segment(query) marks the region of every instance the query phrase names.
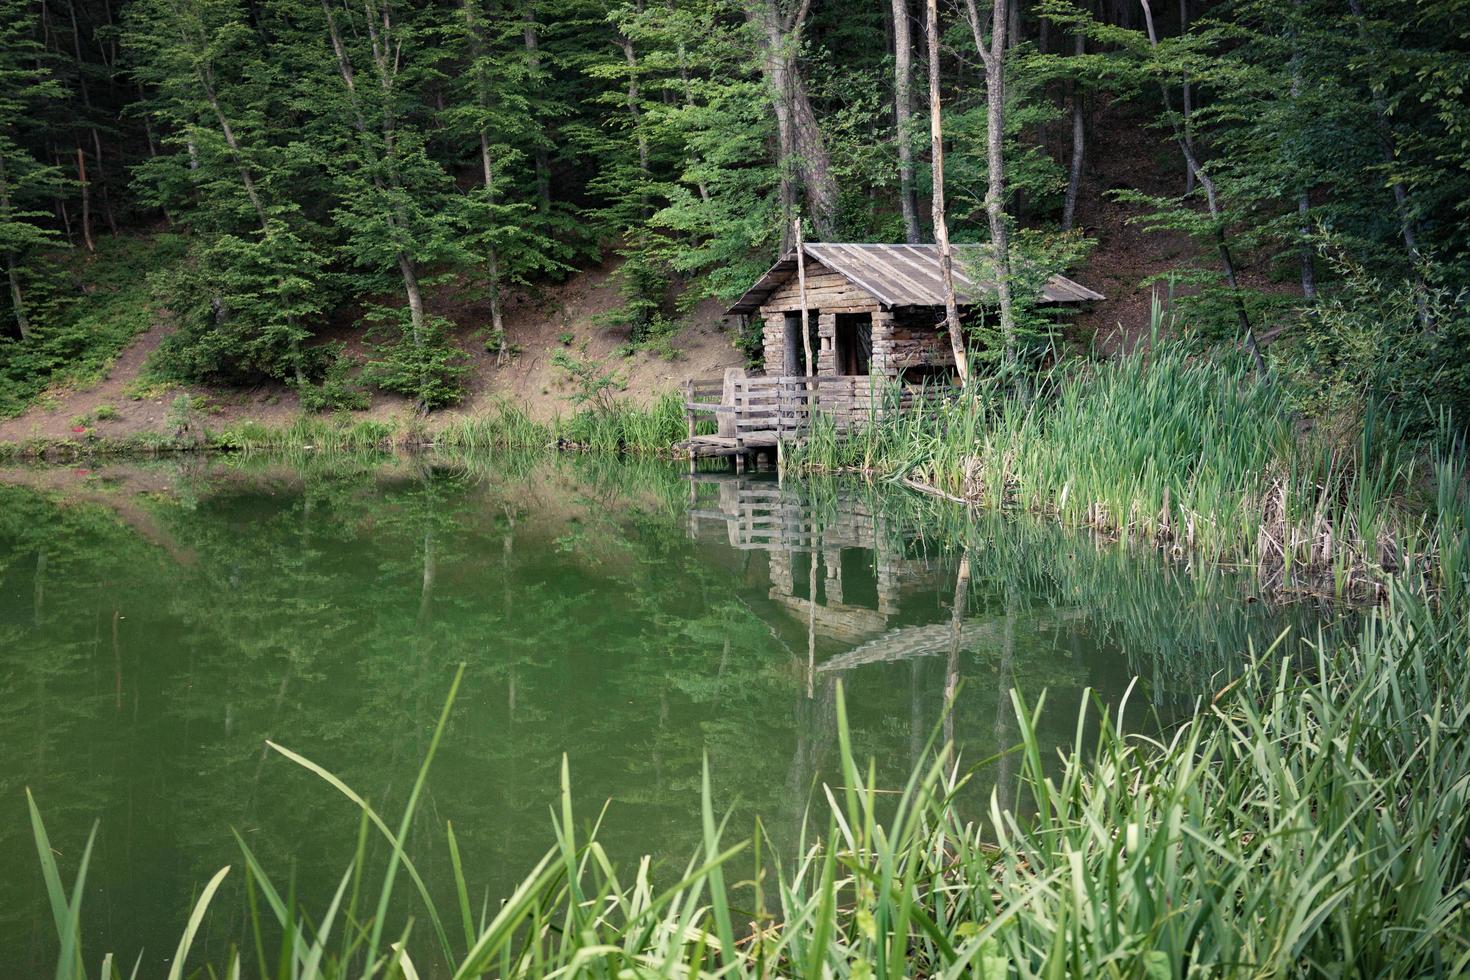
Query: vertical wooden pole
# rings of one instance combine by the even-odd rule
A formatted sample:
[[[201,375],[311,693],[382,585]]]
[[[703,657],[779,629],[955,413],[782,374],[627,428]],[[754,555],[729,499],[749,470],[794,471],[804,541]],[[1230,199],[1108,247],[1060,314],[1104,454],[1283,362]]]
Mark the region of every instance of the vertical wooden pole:
[[[813,358],[809,330],[809,312],[807,302],[806,282],[804,260],[804,247],[800,217],[793,220],[795,248],[797,260],[799,287],[799,299],[801,306],[802,336],[805,359],[805,375],[809,378],[813,376]]]
[[[969,382],[969,365],[958,316],[953,279],[953,255],[948,236],[945,214],[943,144],[940,90],[938,13],[936,0],[927,0],[927,37],[929,53],[929,87],[932,171],[932,215],[936,240],[939,250],[945,300],[946,320],[958,377],[963,386]]]

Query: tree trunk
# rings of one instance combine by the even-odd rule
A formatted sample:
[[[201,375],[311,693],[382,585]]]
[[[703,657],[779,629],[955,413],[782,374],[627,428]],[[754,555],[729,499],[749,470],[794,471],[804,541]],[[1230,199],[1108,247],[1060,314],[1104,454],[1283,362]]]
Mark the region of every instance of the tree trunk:
[[[410,309],[412,338],[415,348],[422,351],[426,344],[426,326],[425,311],[415,263],[411,256],[401,250],[396,257]],[[422,364],[420,372],[420,385],[418,409],[421,413],[428,413],[428,371],[427,364]]]
[[[928,68],[932,173],[932,214],[936,240],[939,250],[945,300],[945,320],[956,365],[956,372],[962,386],[967,386],[970,378],[969,362],[957,310],[953,276],[953,253],[948,237],[945,210],[942,112],[940,93],[940,69],[937,0],[926,0],[926,30],[930,55]]]
[[[631,40],[624,36],[619,36],[619,43],[629,69],[626,102],[636,140],[642,186],[639,194],[644,219],[651,217],[651,210],[648,198],[648,184],[651,178],[649,145],[642,121],[639,98],[638,65],[635,51]],[[638,7],[641,13],[641,2]]]
[[[918,244],[921,238],[914,181],[914,165],[910,130],[913,107],[912,90],[912,50],[911,27],[907,0],[891,0],[895,62],[894,97],[896,133],[898,145],[900,188],[900,202],[906,240],[910,244]]]
[[[1252,357],[1258,374],[1264,376],[1266,371],[1264,360],[1260,352],[1239,287],[1236,271],[1226,235],[1215,186],[1212,179],[1200,167],[1191,142],[1175,114],[1167,83],[1160,82],[1161,97],[1177,143],[1187,165],[1205,192],[1208,210],[1214,224],[1217,249],[1234,303],[1247,348]],[[1150,46],[1156,50],[1158,42],[1149,0],[1140,0]]]
[[[1004,357],[1008,363],[1015,359],[1016,347],[1014,313],[1010,277],[1009,229],[1005,210],[1004,137],[1004,65],[1006,45],[1006,27],[1009,17],[1009,0],[993,0],[991,15],[991,38],[987,51],[976,0],[964,0],[975,44],[985,66],[987,95],[987,193],[985,201],[991,237]]]
[[[1182,122],[1186,140],[1192,142],[1193,91],[1187,75],[1182,83]],[[1179,0],[1180,36],[1187,35],[1189,27],[1189,15],[1188,0]],[[1195,175],[1193,169],[1186,166],[1184,195],[1193,193],[1195,185]]]
[[[492,241],[488,250],[488,264],[489,288],[493,335],[498,339],[497,366],[503,362],[508,353],[508,342],[504,325],[501,290],[498,250]],[[494,201],[494,174],[487,134],[481,129],[480,142],[484,185],[491,201]]]
[[[1299,249],[1301,285],[1304,298],[1310,302],[1315,302],[1317,294],[1313,251],[1308,239],[1311,231],[1309,220],[1309,199],[1305,191],[1298,194],[1299,234],[1301,238]]]
[[[1391,185],[1401,236],[1407,253],[1414,267],[1415,296],[1419,325],[1424,332],[1434,329],[1426,297],[1427,290],[1422,273],[1423,262],[1417,239],[1416,223],[1413,219],[1406,188],[1401,180],[1395,179]],[[1389,109],[1382,92],[1370,85],[1382,160],[1392,170],[1398,155],[1397,146],[1389,116]],[[1365,48],[1376,61],[1381,60],[1378,50],[1379,46],[1368,31],[1360,0],[1347,0],[1350,10],[1358,22],[1358,28]]]
[[[807,211],[818,235],[828,240],[835,239],[838,188],[831,170],[828,151],[795,59],[810,0],[805,0],[789,15],[781,16],[771,0],[753,0],[744,7],[747,20],[757,26],[762,56],[761,65],[777,117],[783,176],[782,207],[788,207],[787,220],[794,214],[794,186],[788,185],[787,168],[800,175]]]
[[[91,210],[91,185],[86,173],[85,156],[83,149],[78,144],[76,151],[78,178],[81,194],[81,221],[84,246],[89,253],[95,253],[95,245],[92,231]]]
[[[1309,217],[1310,203],[1307,188],[1303,186],[1297,197],[1300,275],[1303,297],[1309,302],[1315,302],[1317,294],[1313,253],[1309,240],[1310,232],[1310,221]],[[1294,21],[1289,32],[1292,42],[1290,95],[1294,103],[1299,103],[1301,95],[1301,53],[1296,23]],[[1302,11],[1302,0],[1294,0],[1294,18],[1300,18]]]
[[[7,276],[12,299],[13,313],[19,333],[20,339],[24,342],[30,338],[30,323],[26,313],[24,297],[18,271],[17,258],[14,252],[6,252],[6,259]]]
[[[692,88],[687,66],[687,57],[684,39],[681,34],[676,40],[676,50],[683,95],[683,100],[686,108],[693,110],[695,104],[692,92]],[[704,181],[700,179],[695,183],[702,202],[707,205],[710,203],[710,193]],[[690,161],[691,165],[700,162],[695,155]]]
[[[266,211],[256,188],[251,170],[244,158],[228,117],[224,113],[213,86],[211,79],[212,72],[202,65],[198,70],[198,77],[209,104],[214,112],[232,159],[236,166],[244,189],[260,223],[263,232],[268,229],[268,220]]]
[[[539,51],[539,41],[534,2],[526,2],[523,15],[523,40],[529,73],[533,85],[540,86],[541,57]],[[549,214],[551,205],[550,172],[549,156],[542,140],[538,138],[533,152],[538,209],[542,215]]]
[[[1408,205],[1407,191],[1402,181],[1394,180],[1391,186],[1400,223],[1400,232],[1407,251],[1416,265],[1420,262],[1417,234]],[[1389,110],[1382,94],[1371,88],[1381,155],[1386,165],[1392,166],[1397,158],[1397,151],[1389,118]],[[1365,16],[1360,0],[1347,0],[1349,8],[1356,19],[1365,48],[1377,60],[1379,46],[1373,39],[1367,29]]]
[[[502,365],[509,351],[503,315],[498,247],[491,241],[488,246],[487,267],[493,336],[497,341],[496,361],[498,366]],[[493,206],[496,198],[494,165],[487,132],[482,123],[478,133],[482,170],[482,179],[488,202]],[[471,36],[471,42],[477,63],[483,44],[471,4],[465,0],[460,2]],[[481,73],[477,73],[477,98],[482,109],[487,108],[488,98],[486,80]]]
[[[408,252],[398,251],[395,258],[404,286],[410,310],[412,343],[419,352],[423,351],[427,341],[426,317],[414,258]],[[355,76],[350,59],[343,44],[328,0],[322,0],[331,42],[355,117],[354,123],[360,134],[367,136],[366,118],[356,97]],[[387,36],[381,36],[373,18],[369,17],[367,23],[372,43],[373,59],[379,75],[380,86],[385,93],[391,91],[394,76],[398,68],[398,52],[389,50]],[[381,126],[385,142],[385,153],[390,156],[395,143],[394,121],[385,108]],[[418,411],[427,414],[428,365],[421,363]],[[389,227],[396,231],[402,224],[398,215],[391,212],[384,215]],[[383,178],[376,172],[371,176],[374,187],[381,192],[386,188]],[[390,30],[392,25],[385,8],[382,22],[384,31]],[[391,178],[397,172],[390,166],[388,170]]]
[[[1061,228],[1068,232],[1074,227],[1076,207],[1085,160],[1085,124],[1084,97],[1082,88],[1074,78],[1069,84],[1070,88],[1072,143],[1068,180],[1065,194]],[[1074,41],[1074,54],[1079,58],[1085,54],[1085,32],[1077,25]]]
[[[79,90],[88,121],[93,145],[97,176],[100,186],[105,219],[111,232],[115,236],[119,233],[103,170],[103,154],[99,131],[91,121],[93,117],[93,108],[87,83],[81,45],[81,35],[74,0],[68,0],[67,7],[72,30],[74,63],[77,73]]]

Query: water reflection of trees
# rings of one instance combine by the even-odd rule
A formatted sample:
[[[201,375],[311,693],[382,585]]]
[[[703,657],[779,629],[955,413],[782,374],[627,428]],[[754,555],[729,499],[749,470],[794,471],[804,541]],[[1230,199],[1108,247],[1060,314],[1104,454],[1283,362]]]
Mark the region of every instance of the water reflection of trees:
[[[550,842],[546,817],[564,751],[586,816],[611,799],[603,836],[615,854],[653,850],[675,865],[695,846],[699,771],[705,752],[739,831],[763,814],[777,839],[791,840],[813,787],[834,761],[836,682],[846,686],[856,748],[896,784],[924,745],[947,699],[960,692],[944,733],[981,759],[1010,741],[1008,687],[1052,692],[1046,739],[1069,739],[1078,695],[1089,684],[1115,699],[1132,669],[1143,672],[1158,703],[1195,696],[1268,620],[1239,605],[1239,589],[1044,526],[964,513],[918,498],[835,483],[785,487],[754,481],[694,487],[663,467],[510,457],[434,463],[371,461],[169,475],[170,494],[53,494],[0,486],[0,664],[10,696],[0,708],[0,742],[12,763],[0,779],[0,938],[40,951],[48,940],[39,876],[33,874],[19,787],[34,786],[57,841],[76,841],[101,816],[93,940],[121,948],[165,950],[196,883],[234,856],[228,828],[237,827],[269,867],[292,867],[307,899],[334,880],[356,839],[357,817],[311,777],[262,752],[264,738],[277,739],[330,767],[376,803],[390,809],[410,780],[455,664],[471,665],[411,846],[433,882],[448,882],[441,824],[451,818],[479,885],[491,897],[525,870],[528,853]],[[762,538],[743,499],[778,515]],[[239,895],[215,903],[221,920],[241,914]]]

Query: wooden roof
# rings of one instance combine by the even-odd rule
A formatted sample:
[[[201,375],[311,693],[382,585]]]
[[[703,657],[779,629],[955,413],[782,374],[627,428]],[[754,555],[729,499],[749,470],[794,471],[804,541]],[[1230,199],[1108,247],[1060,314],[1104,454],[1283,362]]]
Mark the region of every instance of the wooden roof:
[[[805,243],[804,255],[852,281],[886,306],[943,306],[944,300],[939,248],[936,244],[902,245],[835,243]],[[973,277],[972,269],[982,263],[987,245],[953,245],[956,299],[963,306],[986,301],[995,294],[995,283]],[[754,313],[773,292],[796,274],[797,266],[794,250],[781,258],[729,309],[728,313]],[[1042,291],[1042,300],[1049,303],[1077,303],[1104,299],[1100,294],[1058,274],[1048,280]]]

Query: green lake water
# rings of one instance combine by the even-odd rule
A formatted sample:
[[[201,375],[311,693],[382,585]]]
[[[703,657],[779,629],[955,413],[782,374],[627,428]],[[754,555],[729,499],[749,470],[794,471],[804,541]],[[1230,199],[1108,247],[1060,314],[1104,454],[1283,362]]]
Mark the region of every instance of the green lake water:
[[[648,853],[665,873],[678,870],[697,845],[701,760],[709,758],[719,809],[732,811],[732,834],[747,836],[758,815],[779,845],[794,847],[804,809],[835,764],[837,688],[843,685],[857,751],[895,785],[921,753],[952,690],[955,708],[941,729],[970,761],[987,760],[1015,740],[1008,690],[1046,699],[1041,732],[1048,749],[1069,745],[1085,690],[1117,711],[1133,678],[1125,720],[1144,729],[1180,716],[1215,689],[1251,644],[1266,645],[1286,626],[1310,632],[1310,610],[1268,611],[1243,578],[1202,571],[1032,520],[970,514],[930,498],[853,483],[785,484],[768,477],[690,477],[676,468],[577,458],[505,456],[457,462],[404,460],[213,463],[0,471],[0,959],[5,977],[50,974],[56,941],[26,812],[25,787],[36,795],[68,881],[94,820],[99,828],[82,914],[90,968],[109,950],[158,970],[172,952],[198,887],[223,865],[234,865],[198,945],[217,961],[246,933],[237,830],[276,877],[321,910],[355,849],[359,814],[320,779],[264,748],[270,738],[328,767],[391,815],[406,797],[457,665],[468,668],[408,849],[448,909],[454,906],[444,823],[453,820],[477,903],[502,897],[552,843],[549,814],[565,755],[580,818],[590,821],[608,804],[600,836],[617,861]],[[1012,792],[1014,764],[1001,759],[978,768],[966,805]],[[417,911],[406,879],[399,890],[404,913]]]

